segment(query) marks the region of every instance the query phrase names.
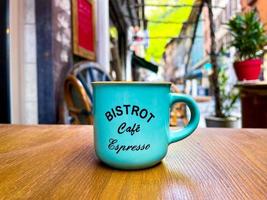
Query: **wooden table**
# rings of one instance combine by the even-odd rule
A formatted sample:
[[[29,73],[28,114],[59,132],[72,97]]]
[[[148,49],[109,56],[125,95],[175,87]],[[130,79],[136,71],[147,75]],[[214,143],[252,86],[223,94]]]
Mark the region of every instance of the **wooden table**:
[[[67,126],[63,125],[39,126],[0,125],[0,199],[118,199],[219,199],[251,199],[259,200],[267,198],[267,129],[198,129],[194,135],[180,142],[170,146],[168,154],[161,164],[149,169],[136,171],[125,171],[113,170],[99,162],[94,153],[93,140],[93,130],[91,126]]]

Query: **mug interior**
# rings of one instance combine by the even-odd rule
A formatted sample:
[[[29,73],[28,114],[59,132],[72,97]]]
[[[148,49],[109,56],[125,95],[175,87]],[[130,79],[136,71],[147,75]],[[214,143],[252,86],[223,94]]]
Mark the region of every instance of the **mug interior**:
[[[111,85],[109,84],[116,85],[171,85],[171,82],[150,82],[134,81],[95,81],[97,82],[92,82],[93,85]]]

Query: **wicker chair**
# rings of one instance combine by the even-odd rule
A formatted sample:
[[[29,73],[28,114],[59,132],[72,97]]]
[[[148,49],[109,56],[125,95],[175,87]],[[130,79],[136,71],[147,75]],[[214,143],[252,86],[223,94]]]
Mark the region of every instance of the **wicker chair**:
[[[70,122],[73,124],[93,124],[92,109],[92,104],[83,86],[79,80],[74,76],[73,75],[69,75],[66,79],[64,83],[64,96],[69,114],[71,118]]]
[[[64,94],[67,107],[71,120],[70,120],[72,124],[93,124],[93,117],[92,113],[93,107],[93,95],[92,82],[97,81],[110,81],[111,79],[109,75],[96,63],[86,61],[84,62],[80,62],[74,65],[74,67],[70,74],[65,81],[64,88]]]
[[[90,62],[86,61],[87,62],[81,62],[76,64],[72,72],[74,76],[78,78],[81,82],[85,89],[85,90],[91,101],[92,103],[93,101],[93,95],[92,82],[97,81],[110,81],[112,80],[110,76],[102,69],[100,67],[97,63]]]

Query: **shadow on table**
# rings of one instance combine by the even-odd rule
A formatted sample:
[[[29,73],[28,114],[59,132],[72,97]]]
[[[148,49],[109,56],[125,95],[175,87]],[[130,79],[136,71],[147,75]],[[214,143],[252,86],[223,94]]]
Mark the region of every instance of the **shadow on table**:
[[[177,166],[177,163],[173,165],[165,160],[150,168],[139,170],[122,170],[114,169],[106,165],[97,159],[96,155],[89,151],[87,146],[80,153],[79,161],[78,162],[80,166],[80,175],[79,179],[88,184],[84,185],[79,185],[80,190],[93,194],[97,191],[100,192],[103,198],[110,198],[110,196],[117,198],[124,197],[122,198],[147,199],[156,199],[160,196],[164,199],[169,199],[177,195],[186,199],[193,197],[194,191],[199,190],[194,180],[193,180],[186,174],[186,170],[182,167]],[[92,151],[92,146],[88,148]]]
[[[102,174],[107,173],[115,175],[120,174],[118,175],[137,176],[142,176],[142,178],[151,176],[150,179],[152,180],[157,178],[161,181],[165,180],[172,181],[183,184],[183,183],[190,184],[191,182],[190,178],[181,172],[177,170],[174,170],[172,166],[169,164],[165,164],[166,161],[162,161],[152,167],[138,170],[122,170],[113,168],[107,165],[101,161],[95,156],[97,155],[89,155],[89,153],[88,149],[85,149],[82,160],[79,161],[83,163],[83,165],[87,165],[90,169]],[[154,178],[153,175],[157,175]],[[94,148],[92,147],[90,146],[90,148]]]
[[[113,182],[120,187],[121,186],[123,191],[127,190],[126,191],[132,194],[136,197],[142,196],[142,200],[147,198],[152,199],[157,198],[160,196],[166,199],[172,198],[175,194],[175,196],[185,197],[185,199],[194,197],[193,195],[193,191],[197,190],[196,186],[192,180],[185,174],[179,171],[175,170],[168,164],[163,161],[156,165],[150,168],[138,170],[120,170],[111,168],[100,161],[96,161],[97,168],[103,172],[111,173],[110,182]]]

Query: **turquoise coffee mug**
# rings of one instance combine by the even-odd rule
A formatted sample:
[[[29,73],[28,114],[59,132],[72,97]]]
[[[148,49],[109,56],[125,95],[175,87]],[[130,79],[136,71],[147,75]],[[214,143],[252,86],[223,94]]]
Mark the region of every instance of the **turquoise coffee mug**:
[[[115,168],[126,169],[138,169],[150,167],[160,162],[165,157],[169,144],[179,141],[187,137],[196,129],[199,122],[200,115],[199,110],[194,100],[189,96],[181,94],[170,93],[170,89],[171,83],[157,83],[135,82],[93,82],[94,106],[94,141],[96,154],[98,158],[108,165]],[[170,106],[177,102],[182,102],[186,103],[190,110],[191,114],[191,118],[188,125],[184,128],[180,130],[169,130]]]

